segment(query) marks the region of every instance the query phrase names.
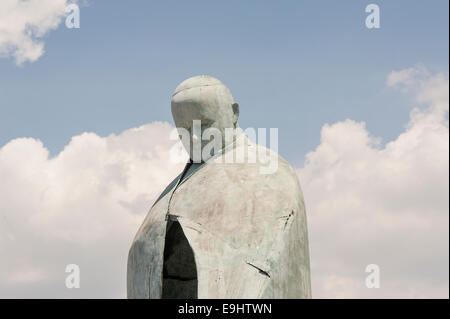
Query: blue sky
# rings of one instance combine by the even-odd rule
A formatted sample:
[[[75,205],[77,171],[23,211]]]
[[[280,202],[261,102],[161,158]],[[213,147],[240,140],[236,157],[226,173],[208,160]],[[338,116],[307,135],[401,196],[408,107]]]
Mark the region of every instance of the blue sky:
[[[56,30],[45,35],[45,54],[35,62],[17,66],[11,58],[0,59],[0,146],[17,137],[33,137],[41,139],[54,156],[75,136],[86,131],[93,131],[103,136],[154,121],[172,121],[170,111],[170,95],[179,82],[193,75],[208,74],[221,79],[231,90],[241,109],[241,127],[279,127],[279,152],[294,164],[301,164],[306,153],[319,144],[320,130],[324,123],[332,123],[349,118],[358,121],[366,121],[368,130],[385,141],[395,138],[407,123],[411,106],[410,98],[385,87],[386,76],[392,71],[422,64],[432,71],[448,70],[448,1],[440,0],[432,3],[423,1],[377,1],[381,14],[381,29],[367,29],[364,24],[367,1],[182,1],[113,1],[90,0],[81,9],[81,29],[67,29],[63,24]]]

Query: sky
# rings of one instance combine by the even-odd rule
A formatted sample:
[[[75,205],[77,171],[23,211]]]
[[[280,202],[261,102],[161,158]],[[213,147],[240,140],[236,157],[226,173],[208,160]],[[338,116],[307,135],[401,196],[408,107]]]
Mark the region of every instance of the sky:
[[[170,109],[171,94],[179,83],[193,75],[208,74],[227,84],[240,108],[240,127],[279,128],[278,152],[296,168],[305,197],[310,235],[313,298],[389,298],[448,297],[448,163],[448,60],[449,36],[448,1],[379,1],[380,29],[368,29],[365,24],[367,1],[150,1],[80,0],[80,28],[70,29],[65,26],[65,0],[0,1],[0,179],[0,297],[125,297],[126,254],[133,236],[151,204],[181,168],[167,162],[171,142],[167,137],[173,125]],[[383,283],[377,290],[364,287],[366,264],[379,264]],[[81,289],[67,289],[64,284],[66,264],[81,265]]]

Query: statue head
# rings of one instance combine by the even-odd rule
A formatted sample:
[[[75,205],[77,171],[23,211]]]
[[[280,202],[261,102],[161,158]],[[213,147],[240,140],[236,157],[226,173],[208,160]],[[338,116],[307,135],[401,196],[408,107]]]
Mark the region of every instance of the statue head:
[[[226,147],[227,141],[225,138],[227,129],[234,129],[238,127],[239,105],[235,103],[229,89],[219,80],[210,76],[204,75],[200,75],[188,79],[182,82],[175,90],[172,96],[171,109],[174,121],[179,131],[183,130],[189,132],[190,137],[188,141],[181,139],[192,160],[195,152],[193,149],[197,143],[202,152],[206,145],[213,141],[217,142],[221,139],[221,147]],[[213,155],[213,150],[211,147],[208,154]]]

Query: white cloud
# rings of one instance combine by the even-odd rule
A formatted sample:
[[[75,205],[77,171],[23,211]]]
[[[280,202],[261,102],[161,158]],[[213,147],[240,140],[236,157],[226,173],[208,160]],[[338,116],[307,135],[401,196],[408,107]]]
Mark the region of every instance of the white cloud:
[[[303,168],[298,171],[304,192],[309,220],[314,297],[387,297],[443,297],[448,298],[449,190],[449,153],[448,104],[449,84],[447,75],[440,74],[432,76],[423,68],[413,68],[391,73],[386,84],[414,94],[417,106],[411,113],[410,121],[402,134],[384,146],[366,130],[365,124],[349,120],[323,126],[321,134],[321,142],[315,151],[308,154]],[[367,289],[365,285],[365,266],[374,263],[381,267],[381,289]]]
[[[27,61],[32,62],[36,61],[44,52],[44,44],[41,38],[50,31],[57,28],[65,15],[65,9],[69,1],[67,0],[2,0],[0,3],[0,56],[6,57],[10,56],[14,57],[16,64],[20,65]]]
[[[402,87],[406,89],[409,89],[415,86],[419,82],[425,80],[429,75],[428,71],[424,66],[419,65],[419,66],[409,68],[397,71],[392,71],[388,76],[386,82],[388,86],[395,87]]]
[[[0,149],[0,297],[125,297],[125,285],[127,253],[133,237],[153,201],[171,180],[182,170],[182,166],[168,163],[169,151],[174,142],[168,139],[172,126],[167,123],[154,123],[128,130],[117,136],[100,137],[92,132],[75,136],[60,154],[50,159],[48,151],[39,140],[28,138],[14,139]],[[77,264],[81,267],[81,289],[65,289],[65,266],[72,263]]]

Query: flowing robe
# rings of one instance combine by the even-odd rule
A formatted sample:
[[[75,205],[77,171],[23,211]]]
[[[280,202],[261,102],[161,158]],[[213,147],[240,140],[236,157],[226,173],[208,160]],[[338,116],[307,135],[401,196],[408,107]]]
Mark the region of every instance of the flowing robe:
[[[311,290],[307,225],[304,201],[297,175],[291,166],[274,152],[269,151],[270,160],[277,160],[278,168],[271,174],[261,174],[261,167],[268,164],[258,160],[252,161],[248,154],[262,147],[251,142],[244,134],[240,134],[237,140],[212,159],[202,164],[192,164],[169,185],[150,210],[136,235],[129,252],[127,276],[127,288],[128,298],[161,298],[163,287],[164,248],[168,221],[175,221],[179,223],[193,253],[197,275],[196,282],[196,297],[201,298],[311,298]],[[245,154],[243,163],[222,163],[229,152],[233,154]]]

